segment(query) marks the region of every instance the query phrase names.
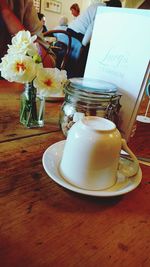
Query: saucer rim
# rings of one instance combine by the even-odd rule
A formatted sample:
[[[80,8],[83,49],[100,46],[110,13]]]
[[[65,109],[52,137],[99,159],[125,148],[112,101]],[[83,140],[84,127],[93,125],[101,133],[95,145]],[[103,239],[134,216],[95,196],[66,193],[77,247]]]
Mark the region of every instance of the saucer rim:
[[[143,123],[149,124],[150,122],[150,117],[142,115],[138,115],[136,118],[137,121]]]
[[[140,166],[139,167],[138,173],[133,177],[129,178],[126,178],[129,180],[129,184],[119,190],[114,190],[113,192],[113,188],[117,185],[117,183],[113,186],[110,188],[102,190],[88,190],[77,187],[66,180],[65,180],[63,176],[61,176],[59,172],[58,167],[62,154],[63,148],[65,141],[66,140],[62,140],[51,145],[47,148],[43,154],[42,161],[43,166],[45,171],[49,177],[50,178],[59,185],[71,191],[85,195],[93,196],[98,197],[111,197],[123,195],[132,191],[139,185],[142,179],[142,172]],[[56,167],[58,174],[54,171],[54,167],[53,169],[54,173],[52,171],[50,167],[52,167],[52,162],[49,161],[49,165],[47,167],[47,161],[49,157],[50,154],[53,154],[53,158],[55,155],[55,159],[57,163]],[[58,151],[61,147],[61,151],[59,155]],[[57,157],[59,157],[59,162],[57,158]],[[125,161],[128,159],[124,159]],[[55,153],[53,151],[54,149]],[[123,183],[126,184],[126,182]]]

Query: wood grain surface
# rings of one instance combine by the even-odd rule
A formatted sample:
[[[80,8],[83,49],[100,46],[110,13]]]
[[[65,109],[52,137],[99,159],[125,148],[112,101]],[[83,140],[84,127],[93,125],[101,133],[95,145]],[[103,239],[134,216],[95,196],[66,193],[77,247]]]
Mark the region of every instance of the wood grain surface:
[[[141,184],[136,189],[129,193],[118,197],[111,197],[107,198],[87,196],[72,192],[56,184],[45,172],[42,163],[42,157],[45,150],[52,144],[64,139],[63,135],[59,128],[58,120],[59,114],[60,102],[47,103],[48,105],[46,113],[46,123],[44,127],[39,129],[27,129],[19,124],[19,117],[18,113],[19,105],[20,86],[6,82],[0,81],[1,96],[0,103],[1,136],[0,147],[0,261],[0,266],[5,267],[108,267],[126,267],[130,266],[135,267],[150,267],[150,167],[141,164],[143,176]],[[149,125],[141,124],[137,123],[135,134],[131,137],[129,145],[135,152],[144,156],[150,156]]]

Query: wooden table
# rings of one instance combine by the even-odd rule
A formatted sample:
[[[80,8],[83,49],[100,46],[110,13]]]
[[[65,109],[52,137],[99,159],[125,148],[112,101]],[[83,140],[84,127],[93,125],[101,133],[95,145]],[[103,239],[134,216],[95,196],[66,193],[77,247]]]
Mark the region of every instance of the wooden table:
[[[141,168],[143,173],[143,178],[141,183],[136,189],[129,193],[118,197],[103,198],[101,197],[91,197],[75,193],[63,188],[50,179],[44,170],[42,164],[42,156],[48,146],[65,138],[59,128],[59,108],[62,102],[50,102],[46,103],[45,126],[39,129],[27,129],[23,126],[19,124],[19,97],[22,89],[21,85],[11,84],[5,81],[0,81],[0,89],[1,93],[0,106],[0,124],[1,129],[0,158],[1,162],[0,177],[0,266],[5,267],[54,267],[107,267],[111,266],[116,267],[150,267],[150,167],[141,164]],[[138,125],[134,138],[131,138],[130,145],[135,152],[144,156],[150,156],[149,129],[149,125]]]

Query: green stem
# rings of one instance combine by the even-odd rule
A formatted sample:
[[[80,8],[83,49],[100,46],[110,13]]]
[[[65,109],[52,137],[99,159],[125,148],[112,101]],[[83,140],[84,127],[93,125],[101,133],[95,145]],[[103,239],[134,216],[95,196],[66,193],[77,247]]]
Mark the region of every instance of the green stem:
[[[28,127],[38,127],[43,125],[41,121],[42,121],[42,117],[44,108],[44,98],[43,101],[42,101],[36,97],[36,88],[34,88],[32,84],[29,84],[25,85],[25,90],[23,94],[22,93],[21,103],[20,118],[20,122],[27,126]],[[39,111],[38,113],[38,109],[39,107]]]

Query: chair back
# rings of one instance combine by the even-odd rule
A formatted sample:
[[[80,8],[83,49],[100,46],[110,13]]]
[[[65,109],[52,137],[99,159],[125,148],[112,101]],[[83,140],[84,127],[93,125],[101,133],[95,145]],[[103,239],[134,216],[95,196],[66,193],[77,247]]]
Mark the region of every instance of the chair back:
[[[56,67],[58,67],[60,69],[65,69],[67,63],[71,48],[71,37],[69,33],[64,30],[51,30],[49,31],[48,31],[43,34],[45,38],[46,37],[56,37],[56,42],[54,42],[50,43],[51,47],[53,51],[56,55]],[[60,36],[61,36],[61,39],[57,37]]]
[[[49,36],[53,36],[57,38],[56,42],[51,45],[51,46],[53,50],[56,55],[56,66],[60,69],[65,69],[67,72],[67,76],[68,78],[77,77],[83,77],[88,51],[87,47],[83,47],[81,42],[77,39],[76,38],[71,36],[71,34],[64,30],[52,30],[45,33],[44,32],[44,37]]]

